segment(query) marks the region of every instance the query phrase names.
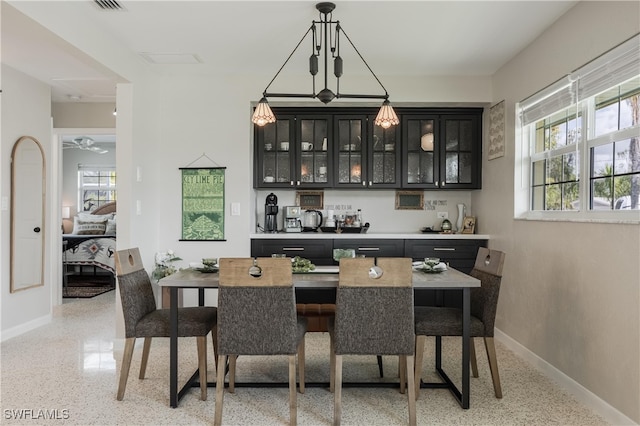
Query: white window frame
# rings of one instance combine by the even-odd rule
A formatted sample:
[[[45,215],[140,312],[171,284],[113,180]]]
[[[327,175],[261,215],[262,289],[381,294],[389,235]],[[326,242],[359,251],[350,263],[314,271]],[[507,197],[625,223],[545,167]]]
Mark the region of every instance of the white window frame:
[[[83,194],[85,190],[108,191],[115,191],[117,194],[117,175],[116,178],[116,183],[112,186],[110,185],[106,188],[100,185],[86,184],[83,181],[83,172],[88,171],[93,171],[97,172],[101,171],[116,172],[116,165],[90,165],[78,164],[77,176],[78,176],[77,212],[85,212],[84,207]]]
[[[581,89],[577,84],[581,76],[587,75],[600,67],[604,69],[620,51],[629,50],[629,45],[636,49],[640,42],[640,34],[636,36],[598,58],[516,105],[515,159],[514,178],[514,218],[519,219],[561,221],[623,223],[640,223],[640,210],[590,210],[590,148],[640,136],[640,124],[632,127],[608,133],[598,137],[593,137],[594,133],[595,106],[594,101],[596,93],[591,93],[581,101],[577,98]],[[580,203],[578,210],[532,210],[532,162],[570,152],[575,152],[578,165],[578,179]],[[576,112],[582,115],[581,139],[576,144],[534,154],[535,123],[572,105],[576,107]],[[533,115],[537,118],[532,121],[530,116],[526,122],[521,112],[538,108]],[[606,90],[624,82],[626,78],[620,77],[621,81],[612,83]]]

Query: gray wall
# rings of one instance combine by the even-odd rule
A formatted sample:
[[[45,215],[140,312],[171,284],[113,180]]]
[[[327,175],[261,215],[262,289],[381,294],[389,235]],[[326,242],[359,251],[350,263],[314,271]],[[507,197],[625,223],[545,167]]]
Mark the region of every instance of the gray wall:
[[[506,99],[507,129],[507,156],[490,161],[483,161],[483,191],[473,194],[474,207],[483,221],[483,231],[492,235],[490,246],[507,252],[496,326],[504,333],[535,354],[541,364],[546,363],[565,374],[637,423],[640,419],[640,230],[639,224],[540,221],[514,220],[514,190],[520,190],[520,180],[514,177],[515,151],[515,103],[523,99],[627,39],[640,30],[640,7],[638,2],[590,2],[581,2],[552,26],[539,38],[496,73],[493,78],[495,102]]]

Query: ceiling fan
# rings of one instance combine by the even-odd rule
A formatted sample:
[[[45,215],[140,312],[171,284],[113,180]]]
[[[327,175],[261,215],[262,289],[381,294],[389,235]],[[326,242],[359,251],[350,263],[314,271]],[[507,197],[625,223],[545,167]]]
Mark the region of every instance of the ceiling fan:
[[[63,149],[79,149],[91,151],[100,154],[104,154],[109,151],[94,145],[95,141],[91,138],[87,136],[75,137],[72,141],[63,141]]]

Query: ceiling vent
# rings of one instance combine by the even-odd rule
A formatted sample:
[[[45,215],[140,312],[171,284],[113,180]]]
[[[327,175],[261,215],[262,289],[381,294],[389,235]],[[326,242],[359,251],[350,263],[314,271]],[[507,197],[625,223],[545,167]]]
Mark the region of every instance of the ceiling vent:
[[[119,4],[116,0],[94,0],[94,2],[100,9],[105,10],[110,10],[115,11],[120,10],[124,10],[123,6]]]

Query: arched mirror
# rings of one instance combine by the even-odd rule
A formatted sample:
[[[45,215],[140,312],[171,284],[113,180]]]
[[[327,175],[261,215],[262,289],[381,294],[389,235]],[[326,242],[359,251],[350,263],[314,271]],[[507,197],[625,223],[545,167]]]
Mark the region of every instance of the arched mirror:
[[[22,136],[15,144],[12,151],[11,164],[11,240],[10,255],[11,259],[10,278],[10,292],[14,292],[33,287],[44,286],[45,211],[45,168],[44,153],[41,145],[37,139],[29,136]]]

